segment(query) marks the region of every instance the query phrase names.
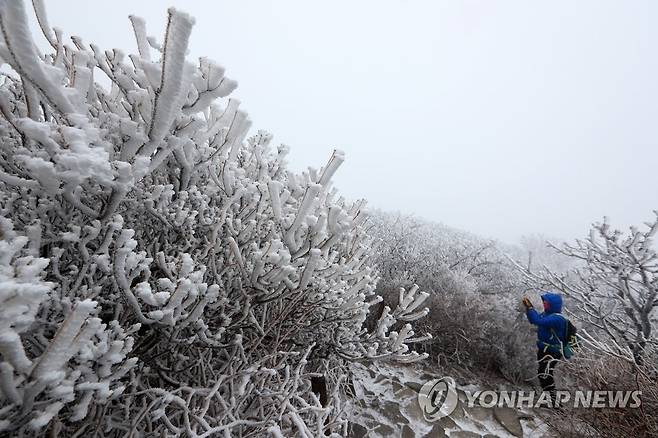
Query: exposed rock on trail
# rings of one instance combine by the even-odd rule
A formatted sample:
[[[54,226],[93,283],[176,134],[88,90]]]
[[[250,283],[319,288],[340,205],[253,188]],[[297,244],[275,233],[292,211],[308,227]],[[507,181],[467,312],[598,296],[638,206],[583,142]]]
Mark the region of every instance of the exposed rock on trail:
[[[351,432],[351,437],[402,437],[406,438],[427,437],[473,438],[478,437],[511,437],[539,437],[547,435],[547,427],[532,410],[499,407],[487,408],[480,406],[469,407],[466,393],[482,389],[495,389],[493,388],[480,388],[474,385],[457,385],[458,405],[452,413],[434,422],[426,421],[418,401],[418,393],[423,385],[430,380],[445,377],[428,371],[419,367],[385,364],[370,365],[354,364],[353,370],[356,399],[351,406],[354,422]]]

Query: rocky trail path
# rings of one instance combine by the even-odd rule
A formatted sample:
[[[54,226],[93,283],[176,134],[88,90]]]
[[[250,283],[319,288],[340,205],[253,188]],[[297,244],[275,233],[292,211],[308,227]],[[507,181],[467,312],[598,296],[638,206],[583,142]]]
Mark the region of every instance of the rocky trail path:
[[[472,393],[480,389],[504,389],[493,387],[481,388],[475,385],[456,385],[458,400],[457,405],[452,413],[434,422],[425,421],[418,399],[418,393],[425,382],[444,377],[419,367],[384,365],[380,364],[367,366],[359,364],[353,366],[354,384],[357,400],[351,407],[355,422],[352,429],[352,437],[401,437],[405,438],[426,437],[472,438],[481,437],[491,438],[498,437],[537,437],[548,436],[547,427],[532,409],[519,409],[503,407],[486,408],[481,406],[469,407],[466,392]]]

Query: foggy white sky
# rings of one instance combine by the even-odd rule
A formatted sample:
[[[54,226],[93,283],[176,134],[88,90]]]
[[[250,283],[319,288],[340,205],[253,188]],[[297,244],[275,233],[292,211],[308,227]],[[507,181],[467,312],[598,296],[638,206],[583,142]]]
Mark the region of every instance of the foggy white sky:
[[[149,33],[161,40],[168,6],[173,5],[194,15],[197,21],[191,40],[191,57],[208,56],[226,67],[228,76],[240,82],[234,96],[242,100],[257,128],[273,132],[276,142],[291,146],[290,164],[296,170],[324,165],[334,147],[345,151],[348,159],[336,176],[336,185],[348,198],[367,198],[372,207],[405,212],[512,243],[524,234],[538,232],[560,238],[585,237],[590,223],[608,214],[616,225],[624,226],[652,219],[652,210],[658,208],[658,30],[658,2],[648,1],[401,1],[242,1],[124,1],[47,0],[50,24],[104,47],[136,52],[128,14],[146,17]]]

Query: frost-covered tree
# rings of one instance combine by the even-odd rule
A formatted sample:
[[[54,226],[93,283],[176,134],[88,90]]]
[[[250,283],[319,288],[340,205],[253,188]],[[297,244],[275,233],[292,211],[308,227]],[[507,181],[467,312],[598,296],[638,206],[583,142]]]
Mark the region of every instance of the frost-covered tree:
[[[578,240],[573,244],[551,245],[554,250],[576,261],[575,267],[567,272],[558,272],[547,267],[540,271],[522,268],[528,285],[545,288],[553,288],[562,291],[577,302],[584,318],[598,332],[587,336],[588,342],[600,351],[622,358],[641,366],[648,351],[656,352],[658,345],[657,333],[658,317],[658,256],[653,238],[658,230],[658,211],[653,222],[646,223],[646,228],[631,227],[628,233],[612,228],[606,217],[602,223],[595,223],[586,239]]]
[[[345,157],[337,150],[324,167],[296,174],[286,170],[286,147],[270,148],[271,136],[261,131],[247,138],[250,122],[237,100],[227,98],[237,85],[218,64],[204,58],[192,65],[185,57],[194,19],[170,8],[164,42],[148,36],[143,20],[131,16],[138,52],[127,56],[119,49],[104,50],[75,36],[68,43],[61,30],[50,28],[42,0],[33,0],[38,22],[52,50],[41,54],[30,35],[23,1],[0,1],[0,58],[5,67],[0,83],[0,432],[41,436],[45,430],[70,436],[89,434],[113,436],[252,436],[268,432],[274,436],[316,436],[322,432],[345,433],[346,421],[341,399],[341,369],[348,360],[386,358],[407,362],[423,359],[406,345],[417,340],[409,322],[424,316],[425,292],[401,290],[397,307],[384,309],[373,331],[363,328],[370,307],[380,299],[374,293],[377,277],[371,263],[372,241],[366,231],[365,203],[345,201],[332,186],[331,178]],[[311,378],[321,373],[329,377],[329,392],[322,398],[311,390]],[[109,78],[109,90],[98,83],[97,75]]]

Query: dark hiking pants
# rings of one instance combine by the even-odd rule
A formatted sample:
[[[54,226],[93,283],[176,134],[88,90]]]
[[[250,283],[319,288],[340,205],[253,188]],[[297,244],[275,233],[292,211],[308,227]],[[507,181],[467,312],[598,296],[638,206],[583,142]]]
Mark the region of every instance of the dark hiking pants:
[[[538,366],[538,379],[543,391],[549,392],[553,404],[555,405],[556,401],[556,390],[554,378],[554,370],[557,363],[561,356],[554,353],[546,352],[539,350],[537,354]]]

